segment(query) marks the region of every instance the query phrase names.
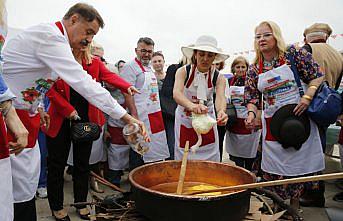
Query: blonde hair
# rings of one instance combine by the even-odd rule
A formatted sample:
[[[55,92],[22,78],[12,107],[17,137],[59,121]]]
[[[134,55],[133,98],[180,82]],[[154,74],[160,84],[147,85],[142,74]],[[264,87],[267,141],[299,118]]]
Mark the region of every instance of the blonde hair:
[[[92,47],[90,43],[87,47],[88,48],[84,51],[84,55],[83,55],[87,65],[91,64],[92,63],[93,55],[91,53],[91,47]]]
[[[281,30],[279,26],[274,22],[270,21],[262,21],[255,29],[255,35],[258,28],[263,25],[267,25],[272,31],[273,37],[275,38],[277,46],[279,56],[283,54],[286,50],[286,44],[282,36]],[[256,40],[254,40],[254,48],[256,52],[256,56],[253,62],[257,64],[259,60],[263,58],[263,56],[260,50],[259,49],[258,44]]]
[[[5,13],[5,0],[0,0],[0,25],[4,25],[5,19],[4,17]]]
[[[237,64],[241,62],[245,63],[245,64],[247,68],[249,67],[249,63],[247,59],[246,58],[242,56],[239,56],[235,58],[231,65],[231,73],[235,73],[235,69],[234,68]]]
[[[184,55],[183,55],[181,59],[179,61],[180,65],[181,64],[183,65],[181,66],[191,64],[191,60],[189,59]]]

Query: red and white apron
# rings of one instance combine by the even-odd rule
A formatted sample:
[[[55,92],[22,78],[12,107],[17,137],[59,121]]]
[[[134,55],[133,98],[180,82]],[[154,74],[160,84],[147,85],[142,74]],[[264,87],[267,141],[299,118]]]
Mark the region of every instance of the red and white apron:
[[[100,136],[97,140],[93,141],[91,153],[90,157],[89,162],[90,165],[95,164],[101,162],[105,162],[107,158],[105,147],[103,140],[104,130],[104,126],[102,126]]]
[[[300,149],[301,150],[296,150],[293,148],[283,148],[280,143],[275,140],[270,131],[270,122],[273,115],[278,109],[287,104],[298,104],[300,97],[298,87],[295,81],[293,73],[287,64],[281,66],[260,74],[258,81],[258,90],[262,92],[265,100],[262,118],[263,135],[262,152],[262,170],[269,173],[288,176],[297,176],[320,171],[324,169],[325,165],[318,128],[312,120],[310,120],[311,128],[310,136]]]
[[[197,141],[198,139],[197,135],[192,126],[191,112],[187,111],[182,105],[178,105],[176,109],[175,116],[175,160],[181,160],[183,155],[186,141],[189,141],[189,147],[193,146]],[[199,149],[194,153],[189,153],[188,159],[193,160],[206,160],[219,162],[220,160],[218,137],[217,127],[215,125],[208,133],[202,135],[202,143]],[[184,88],[184,94],[188,99],[194,103],[198,103],[199,101],[197,97],[197,88],[194,84],[194,80],[197,75],[205,74],[200,72],[192,66],[192,72],[189,77]],[[216,119],[215,114],[215,110],[213,102],[213,92],[214,88],[212,84],[213,72],[215,71],[212,71],[206,74],[207,88],[206,94],[207,96],[207,101],[208,113],[210,117]]]
[[[125,124],[123,121],[115,119],[114,119],[110,117],[109,116],[107,125],[108,123],[107,129],[111,136],[110,145],[107,150],[107,154],[109,169],[114,170],[124,170],[128,168],[129,168],[129,157],[130,147],[124,139],[122,131]],[[117,100],[117,102],[125,108],[125,99],[122,93],[118,90],[110,94]]]
[[[261,133],[261,130],[255,131],[250,130],[245,127],[244,121],[247,117],[247,107],[243,106],[244,100],[244,86],[230,86],[228,94],[230,98],[230,102],[234,105],[237,112],[237,123],[229,130],[231,131],[226,131],[226,137],[225,141],[226,149],[229,154],[233,156],[247,158],[256,158],[257,150]]]
[[[40,152],[38,142],[37,140],[35,146],[32,148],[25,148],[20,154],[16,155],[12,154],[10,155],[12,171],[13,187],[13,192],[14,202],[17,203],[25,202],[31,200],[35,195],[38,185],[40,173]]]
[[[2,115],[0,112],[0,169],[2,178],[0,180],[0,188],[1,192],[0,203],[0,208],[1,220],[8,221],[12,221],[13,219],[13,196],[12,181],[11,164],[9,156],[9,151],[8,147],[6,131],[6,126]]]
[[[130,147],[124,139],[122,131],[125,124],[124,122],[110,118],[108,122],[108,132],[110,133],[111,137],[110,146],[108,149],[108,159],[109,169],[114,170],[123,170],[129,168],[129,157]]]
[[[16,109],[17,114],[23,123],[25,127],[29,132],[28,141],[28,145],[22,152],[17,155],[11,154],[10,156],[12,172],[13,192],[14,202],[17,203],[25,202],[31,200],[35,195],[38,185],[40,173],[40,154],[39,145],[37,140],[40,126],[40,119],[39,114],[30,114],[29,111]],[[9,131],[8,136],[8,140],[14,140],[14,135]]]
[[[151,143],[148,143],[149,147],[149,151],[143,155],[144,162],[153,162],[163,160],[170,156],[168,147],[161,109],[158,88],[157,79],[152,71],[146,71],[141,63],[138,59],[134,59],[144,74],[144,83],[140,91],[142,94],[135,94],[134,98],[139,120],[143,121],[146,127],[148,132],[151,139]]]
[[[8,221],[12,221],[13,219],[13,198],[12,181],[11,164],[10,159],[11,158],[8,157],[0,159],[0,168],[2,179],[1,177],[0,186],[1,191],[0,204],[0,208],[1,220]]]

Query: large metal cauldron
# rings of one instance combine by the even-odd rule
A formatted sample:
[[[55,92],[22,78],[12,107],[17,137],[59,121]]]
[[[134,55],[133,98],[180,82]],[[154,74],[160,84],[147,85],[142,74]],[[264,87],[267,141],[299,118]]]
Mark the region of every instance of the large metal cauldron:
[[[165,161],[163,162],[154,163],[135,168],[129,175],[129,179],[132,185],[133,195],[137,210],[145,216],[154,221],[237,221],[246,216],[249,210],[250,202],[250,192],[246,190],[214,196],[194,196],[180,195],[158,192],[149,188],[162,183],[178,182],[181,163],[180,161]],[[230,186],[255,182],[255,176],[247,170],[238,167],[220,163],[205,161],[188,161],[185,182],[201,182],[221,186]]]

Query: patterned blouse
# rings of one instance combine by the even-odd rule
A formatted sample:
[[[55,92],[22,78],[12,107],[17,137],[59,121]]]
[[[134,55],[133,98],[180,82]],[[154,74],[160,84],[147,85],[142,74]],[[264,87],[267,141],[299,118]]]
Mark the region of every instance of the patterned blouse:
[[[280,56],[272,61],[273,67],[271,68],[267,68],[263,67],[263,73],[272,69],[272,68],[276,68],[283,65],[284,61],[290,66],[290,61],[286,58],[288,54],[292,55],[294,57],[294,61],[297,68],[301,80],[306,84],[307,84],[314,79],[321,77],[323,75],[318,64],[313,60],[312,54],[308,53],[305,49],[296,49],[292,44],[285,53],[285,54]],[[251,103],[256,105],[260,110],[261,100],[261,92],[257,89],[258,82],[259,68],[259,64],[254,63],[249,66],[246,78],[245,85],[245,103]]]

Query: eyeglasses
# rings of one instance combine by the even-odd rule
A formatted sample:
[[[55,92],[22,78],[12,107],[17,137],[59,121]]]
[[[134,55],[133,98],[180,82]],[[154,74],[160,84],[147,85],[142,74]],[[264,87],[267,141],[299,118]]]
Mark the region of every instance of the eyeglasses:
[[[147,54],[153,54],[153,50],[139,49],[136,50],[139,51],[143,54],[149,53]]]
[[[255,40],[259,40],[263,37],[264,38],[268,38],[274,35],[272,34],[274,33],[269,32],[268,33],[258,34],[255,36]]]

